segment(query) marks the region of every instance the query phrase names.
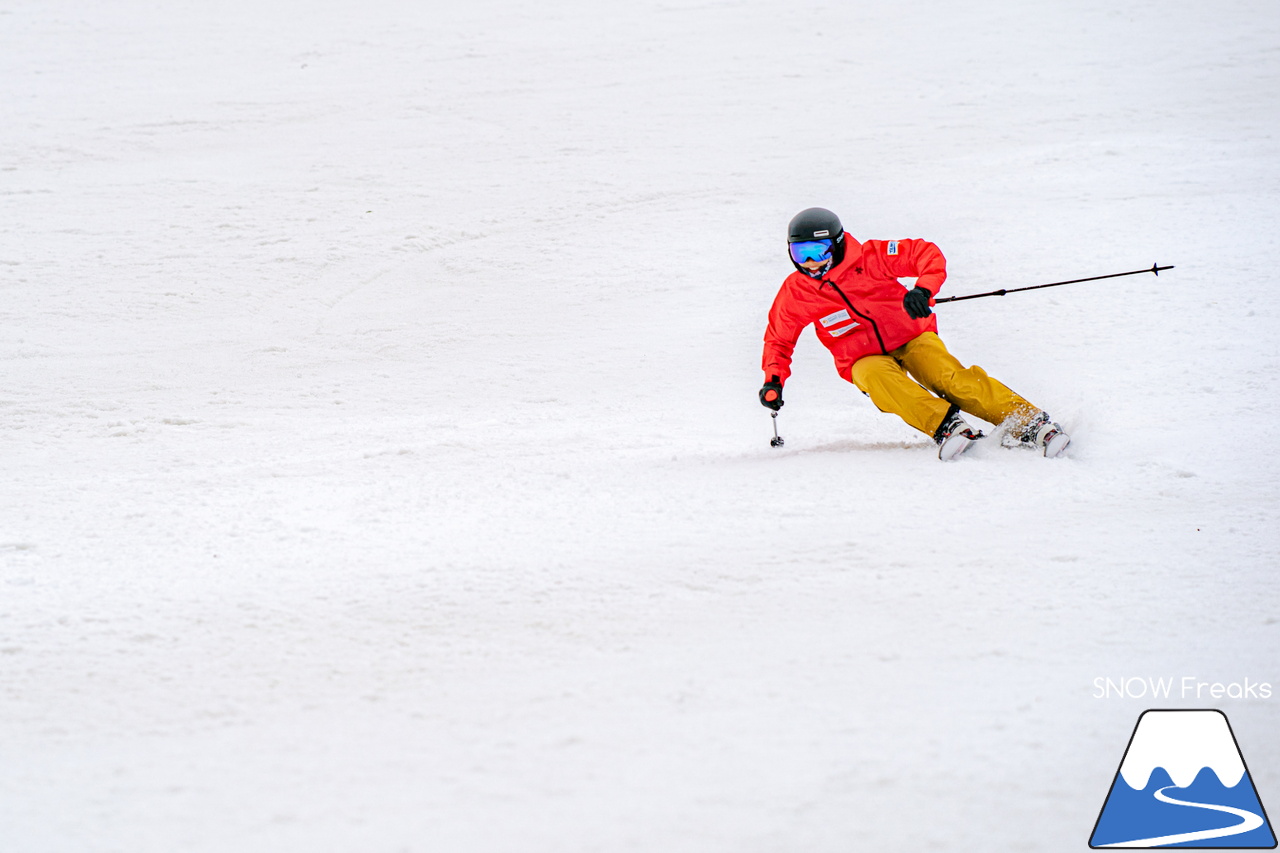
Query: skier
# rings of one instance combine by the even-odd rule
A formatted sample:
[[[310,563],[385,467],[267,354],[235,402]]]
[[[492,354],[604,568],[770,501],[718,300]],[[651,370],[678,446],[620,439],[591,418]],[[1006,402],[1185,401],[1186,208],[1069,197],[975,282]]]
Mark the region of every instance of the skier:
[[[844,232],[839,218],[829,210],[811,207],[797,214],[788,225],[789,254],[796,271],[785,279],[770,309],[762,360],[766,380],[758,395],[761,403],[776,412],[783,405],[782,390],[788,377],[795,343],[803,328],[813,323],[818,338],[833,355],[839,374],[863,391],[881,411],[898,415],[908,424],[934,439],[943,462],[960,456],[981,436],[961,415],[962,411],[999,426],[1019,445],[1037,448],[1048,458],[1061,456],[1071,439],[1046,413],[976,366],[964,367],[947,349],[937,334],[937,322],[930,305],[946,277],[945,259],[935,244],[919,239],[858,242]],[[916,277],[915,287],[906,291],[898,277]]]

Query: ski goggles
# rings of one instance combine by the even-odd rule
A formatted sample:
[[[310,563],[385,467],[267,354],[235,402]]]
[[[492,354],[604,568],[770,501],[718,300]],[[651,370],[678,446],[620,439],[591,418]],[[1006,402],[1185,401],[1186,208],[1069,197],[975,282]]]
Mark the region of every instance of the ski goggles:
[[[832,256],[831,252],[833,243],[832,239],[823,239],[821,240],[793,242],[789,244],[790,255],[793,261],[798,264],[814,261],[825,262],[830,260]]]

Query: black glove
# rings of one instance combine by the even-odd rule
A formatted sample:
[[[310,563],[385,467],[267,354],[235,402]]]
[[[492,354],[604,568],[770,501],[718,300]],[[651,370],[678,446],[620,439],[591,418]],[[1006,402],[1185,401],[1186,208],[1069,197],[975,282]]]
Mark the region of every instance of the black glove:
[[[921,286],[917,286],[905,294],[903,301],[903,306],[907,314],[914,319],[921,319],[928,316],[932,313],[929,303],[932,293]]]
[[[782,397],[782,386],[779,376],[775,375],[771,377],[769,382],[765,383],[759,392],[759,397],[761,404],[777,412],[784,404]]]

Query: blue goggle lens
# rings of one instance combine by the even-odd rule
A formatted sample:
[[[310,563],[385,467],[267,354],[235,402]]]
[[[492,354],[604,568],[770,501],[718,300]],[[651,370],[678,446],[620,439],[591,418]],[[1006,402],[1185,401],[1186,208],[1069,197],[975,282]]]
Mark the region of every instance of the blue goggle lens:
[[[824,262],[830,260],[833,241],[829,239],[795,242],[789,244],[790,256],[795,263],[803,263],[811,261],[817,261]]]

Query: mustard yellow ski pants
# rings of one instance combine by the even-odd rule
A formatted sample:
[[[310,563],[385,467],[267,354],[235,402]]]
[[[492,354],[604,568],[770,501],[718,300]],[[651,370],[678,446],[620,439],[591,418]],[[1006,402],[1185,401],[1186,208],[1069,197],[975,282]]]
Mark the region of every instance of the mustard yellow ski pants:
[[[907,424],[933,437],[953,406],[995,425],[1008,421],[1014,426],[1027,422],[1039,412],[1038,408],[975,365],[966,368],[949,352],[936,333],[927,332],[885,355],[866,356],[855,362],[851,370],[851,381],[867,395],[881,411],[899,415]]]

